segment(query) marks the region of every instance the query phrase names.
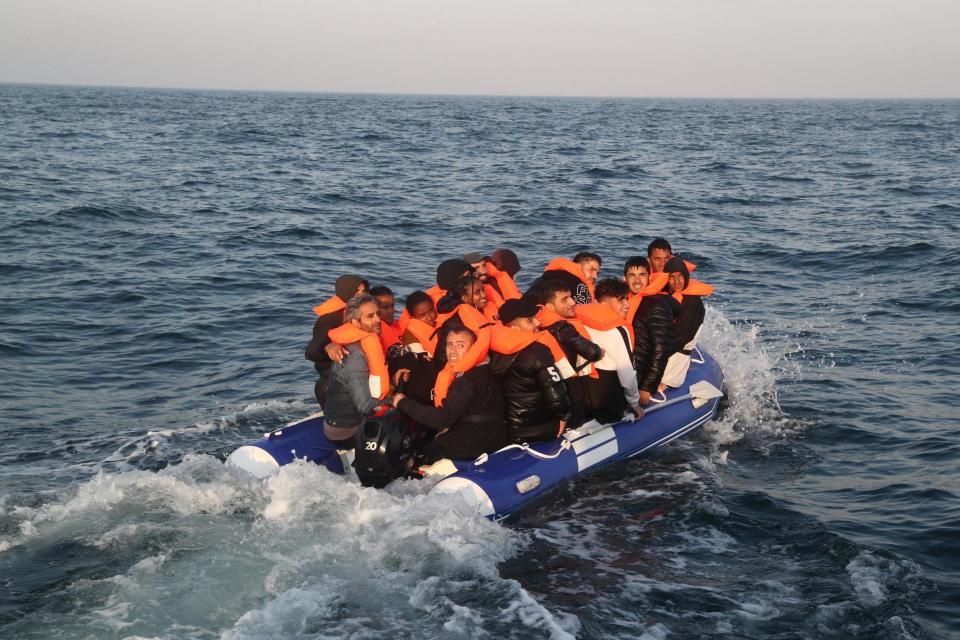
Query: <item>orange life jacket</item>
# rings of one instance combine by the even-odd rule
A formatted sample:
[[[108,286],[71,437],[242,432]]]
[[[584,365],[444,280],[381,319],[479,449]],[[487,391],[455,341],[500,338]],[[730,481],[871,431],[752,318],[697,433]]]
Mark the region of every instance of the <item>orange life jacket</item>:
[[[497,268],[493,263],[486,261],[485,264],[486,273],[496,281],[499,291],[497,295],[501,297],[501,302],[511,299],[520,299],[522,295],[515,283],[513,279],[508,273]]]
[[[337,296],[333,296],[333,297],[321,304],[314,307],[313,310],[317,316],[322,316],[337,311],[341,311],[346,308],[346,304],[342,299]]]
[[[490,324],[490,320],[487,319],[484,314],[471,305],[465,303],[461,303],[450,312],[443,314],[437,316],[436,327],[438,329],[449,319],[454,316],[458,316],[464,325],[476,333],[484,326]]]
[[[561,270],[569,273],[581,281],[588,289],[591,299],[595,299],[594,286],[587,278],[580,265],[567,258],[561,257],[553,259],[545,268],[543,272]]]
[[[581,336],[590,342],[591,338],[584,325],[578,318],[565,318],[561,316],[555,311],[543,306],[536,317],[540,322],[541,327],[545,328],[561,321],[565,321],[572,325]],[[587,376],[595,378],[599,377],[594,363],[588,363],[578,371],[576,375],[583,376]]]
[[[446,290],[440,288],[440,286],[435,284],[424,292],[433,300],[435,307],[439,300],[447,294]]]
[[[714,291],[714,288],[710,285],[700,281],[690,278],[687,285],[683,290],[672,295],[677,301],[682,303],[684,295],[705,296],[711,295]]]
[[[686,260],[683,260],[683,261],[687,268],[688,272],[692,272],[693,271],[697,268],[696,264],[693,263]],[[651,273],[651,277],[655,274]],[[672,254],[670,258],[674,257]],[[658,273],[663,273],[661,272],[655,272]]]
[[[436,348],[437,338],[435,334],[436,328],[416,318],[410,318],[407,323],[405,331],[413,335],[426,352],[433,354]]]
[[[445,296],[447,292],[435,284],[424,292],[430,297],[434,304],[434,309],[441,298]],[[406,329],[407,324],[411,318],[409,311],[404,307],[397,324],[401,327],[401,335]]]
[[[381,322],[381,330],[380,337],[381,343],[385,351],[395,344],[401,342],[402,334],[398,323],[391,324],[386,322]]]
[[[599,303],[593,303],[585,305],[578,305],[574,308],[578,318],[582,321],[584,325],[599,331],[605,331],[624,326],[627,330],[631,341],[631,347],[635,342],[635,338],[632,325],[618,313],[606,305]]]
[[[667,284],[670,276],[664,272],[658,272],[656,273],[650,273],[649,276],[648,285],[639,292],[635,294],[631,292],[629,295],[631,300],[635,298],[641,298],[646,295],[653,295],[661,292]]]
[[[634,318],[641,303],[645,296],[660,294],[668,281],[669,277],[667,273],[663,272],[650,274],[648,285],[636,294],[631,293],[628,301],[629,305],[627,317],[627,323],[632,335]]]
[[[494,323],[499,320],[499,309],[503,302],[502,300],[498,303],[493,299],[487,296],[487,301],[482,313],[487,322]],[[488,285],[484,285],[485,289],[487,288],[494,289]],[[496,295],[495,291],[492,292]]]
[[[345,345],[359,342],[367,360],[369,372],[369,389],[372,397],[383,400],[390,391],[390,380],[383,348],[377,334],[367,332],[349,322],[328,331],[328,336],[332,342],[341,345]]]
[[[434,405],[439,408],[446,397],[452,384],[457,376],[468,371],[482,362],[487,358],[490,346],[491,336],[491,329],[487,327],[477,331],[477,339],[460,360],[455,363],[448,362],[438,375],[434,388]]]
[[[574,376],[575,372],[562,349],[553,336],[546,331],[527,332],[500,324],[491,326],[491,333],[490,350],[507,355],[516,353],[534,342],[540,342],[550,349],[555,364],[562,378],[566,379]]]

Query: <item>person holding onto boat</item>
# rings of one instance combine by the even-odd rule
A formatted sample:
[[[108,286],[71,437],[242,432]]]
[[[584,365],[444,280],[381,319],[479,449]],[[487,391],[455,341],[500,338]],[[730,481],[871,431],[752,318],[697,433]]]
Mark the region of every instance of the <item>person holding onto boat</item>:
[[[331,342],[344,346],[342,362],[333,362],[324,405],[324,436],[335,446],[345,449],[354,449],[356,434],[365,417],[381,404],[390,391],[390,379],[382,345],[379,338],[381,326],[377,302],[372,296],[364,294],[351,299],[346,304],[343,314],[344,323],[328,332]]]
[[[606,278],[597,282],[596,291],[598,302],[587,305],[578,305],[575,310],[577,318],[584,324],[591,340],[603,349],[604,355],[596,364],[598,377],[584,379],[590,416],[603,424],[614,423],[622,420],[627,409],[637,417],[642,416],[637,378],[632,359],[632,329],[627,321],[629,288],[624,281],[617,278]]]
[[[369,282],[359,275],[345,274],[336,279],[335,286],[335,295],[313,309],[317,317],[313,329],[312,337],[305,350],[305,358],[312,361],[318,376],[314,389],[315,397],[318,403],[322,407],[325,399],[330,375],[331,359],[325,349],[330,342],[328,331],[343,324],[343,312],[349,300],[366,292],[369,288]]]
[[[713,293],[713,287],[690,277],[687,265],[683,260],[675,256],[666,262],[664,269],[668,276],[667,299],[672,309],[674,317],[670,355],[666,364],[660,387],[661,392],[666,387],[680,387],[683,383],[690,365],[691,352],[697,343],[705,316],[705,309],[702,298]]]
[[[673,309],[665,297],[659,294],[667,284],[669,274],[663,273],[650,274],[648,260],[642,256],[635,256],[628,259],[624,266],[624,279],[630,291],[628,314],[628,322],[633,332],[634,342],[632,358],[638,381],[641,407],[649,404],[652,395],[658,391],[672,349],[673,337]]]
[[[506,445],[509,441],[504,415],[504,397],[498,381],[490,372],[489,357],[490,329],[481,329],[479,334],[459,322],[448,330],[445,341],[446,365],[437,377],[431,404],[419,402],[401,393],[393,394],[391,404],[418,423],[437,433],[435,438],[423,448],[424,463],[430,464],[444,458],[459,459],[473,459],[484,453],[490,453]]]
[[[566,379],[566,387],[571,403],[571,416],[566,424],[569,429],[577,428],[587,420],[587,405],[584,377],[598,377],[594,364],[604,356],[604,351],[596,343],[592,342],[586,328],[576,317],[575,310],[576,304],[573,300],[569,286],[560,280],[546,280],[540,288],[540,296],[539,301],[542,307],[536,317],[540,325],[540,329],[550,333],[561,347],[577,374]]]
[[[538,332],[539,322],[535,319],[540,307],[530,298],[526,297],[506,301],[500,309],[500,323],[491,327],[491,372],[501,381],[506,407],[506,420],[513,442],[535,442],[552,440],[562,433],[570,416],[571,407],[564,380],[565,375],[572,375],[572,368],[555,339],[547,332]]]

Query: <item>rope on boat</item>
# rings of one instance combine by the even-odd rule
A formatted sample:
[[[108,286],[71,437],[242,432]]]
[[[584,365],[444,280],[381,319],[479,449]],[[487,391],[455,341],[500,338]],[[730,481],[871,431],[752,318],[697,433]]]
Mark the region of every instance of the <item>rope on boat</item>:
[[[498,453],[512,449],[520,449],[529,455],[538,458],[546,460],[556,458],[565,451],[570,449],[571,445],[570,440],[561,440],[559,449],[553,454],[546,454],[538,451],[530,447],[529,443],[518,444],[514,444],[504,447],[495,453]],[[480,466],[486,463],[489,457],[488,453],[482,453],[474,462],[474,466]]]

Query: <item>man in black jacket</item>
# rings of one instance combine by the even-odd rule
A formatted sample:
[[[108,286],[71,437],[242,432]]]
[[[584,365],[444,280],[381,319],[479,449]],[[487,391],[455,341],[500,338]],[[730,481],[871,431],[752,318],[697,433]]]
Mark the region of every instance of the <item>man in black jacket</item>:
[[[312,361],[318,376],[314,390],[317,403],[322,407],[326,397],[328,383],[330,375],[331,360],[324,348],[331,342],[328,336],[329,330],[339,327],[344,321],[343,313],[347,302],[359,295],[366,293],[369,289],[369,282],[360,276],[352,274],[345,274],[336,279],[335,286],[335,297],[314,308],[317,318],[313,328],[312,337],[305,350],[305,358]]]
[[[529,298],[507,300],[500,308],[500,319],[504,326],[495,327],[491,344],[491,372],[501,380],[506,404],[506,421],[514,442],[532,442],[552,440],[562,433],[570,416],[571,407],[564,381],[556,366],[555,358],[549,347],[538,340],[535,334],[539,324],[535,317],[540,308]]]
[[[545,280],[539,290],[539,301],[543,308],[537,315],[541,330],[546,330],[555,338],[565,353],[567,358],[578,374],[565,380],[572,407],[567,429],[573,429],[578,427],[586,421],[587,407],[583,376],[588,375],[590,371],[590,365],[601,359],[604,354],[604,350],[583,335],[574,324],[576,315],[574,310],[576,306],[570,287],[561,280]]]
[[[674,315],[670,301],[664,295],[644,295],[630,320],[633,326],[634,336],[633,362],[639,384],[640,402],[642,406],[649,404],[651,395],[656,393],[663,377],[667,361],[672,352]],[[649,277],[649,262],[641,256],[630,258],[624,266],[624,276],[630,284],[632,293],[646,289]]]
[[[490,371],[489,359],[480,362],[455,378],[439,407],[414,400],[401,393],[393,395],[392,404],[415,421],[437,433],[436,438],[424,448],[425,462],[431,463],[443,458],[473,459],[484,453],[490,453],[506,445],[510,441],[504,420],[504,400],[500,385]],[[475,343],[476,335],[469,329],[461,325],[453,327],[448,331],[445,350],[448,362],[455,364],[463,358]]]

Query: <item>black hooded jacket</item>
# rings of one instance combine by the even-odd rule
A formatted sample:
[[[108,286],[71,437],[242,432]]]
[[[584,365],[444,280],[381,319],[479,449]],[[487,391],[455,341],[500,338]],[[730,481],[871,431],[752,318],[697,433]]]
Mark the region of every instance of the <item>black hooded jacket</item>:
[[[674,325],[674,312],[670,302],[675,300],[662,295],[648,295],[643,298],[633,318],[633,326],[635,341],[632,355],[633,365],[637,373],[639,388],[652,394],[656,392],[664,373],[669,356],[673,353]]]
[[[501,382],[506,404],[506,420],[512,439],[516,442],[530,442],[550,440],[558,436],[560,420],[566,421],[570,416],[571,406],[563,380],[554,365],[554,358],[549,348],[538,342],[534,342],[514,354],[491,353],[491,371]]]
[[[682,351],[687,343],[692,340],[701,326],[705,317],[705,308],[701,296],[691,295],[684,295],[682,303],[676,301],[672,296],[668,296],[674,315],[674,322],[672,332],[672,339],[670,355]]]

